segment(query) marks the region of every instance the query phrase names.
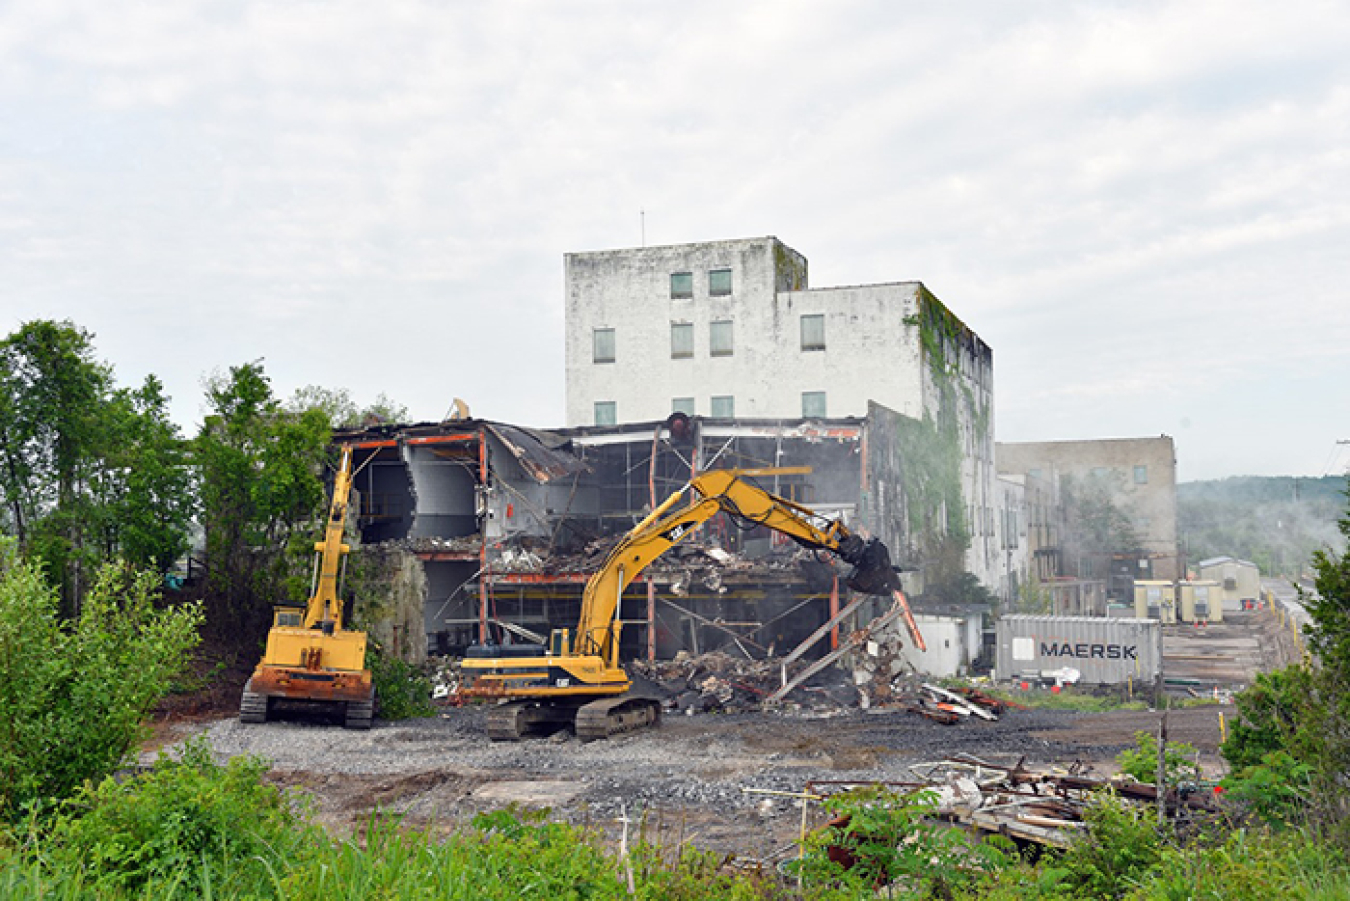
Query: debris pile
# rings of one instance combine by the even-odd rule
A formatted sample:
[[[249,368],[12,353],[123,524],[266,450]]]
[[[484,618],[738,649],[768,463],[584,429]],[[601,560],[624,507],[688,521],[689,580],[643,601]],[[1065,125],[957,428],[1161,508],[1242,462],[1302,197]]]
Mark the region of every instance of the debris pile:
[[[689,715],[706,712],[732,713],[757,711],[763,708],[765,700],[782,684],[781,666],[777,659],[751,660],[716,651],[695,656],[681,650],[672,660],[651,662],[637,661],[628,665],[632,673],[655,684],[663,696],[668,710]],[[810,686],[803,686],[794,698],[802,707],[839,709],[857,705],[857,695],[840,671],[821,674]]]
[[[854,789],[881,788],[901,796],[927,791],[934,800],[933,816],[978,832],[1004,835],[1020,843],[1067,849],[1085,830],[1085,810],[1094,795],[1109,791],[1132,804],[1158,806],[1157,786],[1136,782],[1124,775],[1107,779],[1091,776],[1090,769],[1076,763],[1066,770],[1034,771],[1023,768],[1023,760],[1012,766],[997,765],[966,754],[937,762],[910,765],[913,781],[866,783],[839,781],[818,781],[806,784],[807,793],[823,797]],[[1217,811],[1219,806],[1213,791],[1191,785],[1167,790],[1162,803],[1167,816],[1176,818]]]
[[[819,713],[854,708],[904,710],[947,725],[970,719],[996,721],[1012,705],[975,688],[945,688],[918,680],[910,673],[880,682],[867,680],[883,669],[855,669],[851,672],[830,668],[820,671],[788,693],[785,706]],[[690,715],[706,712],[750,712],[774,705],[767,702],[780,691],[788,672],[780,659],[749,660],[718,651],[695,656],[681,650],[672,660],[652,662],[636,661],[628,665],[631,673],[653,684],[665,699],[667,710]]]

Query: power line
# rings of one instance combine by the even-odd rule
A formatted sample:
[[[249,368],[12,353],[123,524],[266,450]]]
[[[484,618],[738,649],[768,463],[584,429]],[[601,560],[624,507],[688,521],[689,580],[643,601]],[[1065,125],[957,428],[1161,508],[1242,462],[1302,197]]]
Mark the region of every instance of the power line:
[[[1325,476],[1330,473],[1332,466],[1340,455],[1340,447],[1350,445],[1350,440],[1342,439],[1333,442],[1331,453],[1321,475]]]

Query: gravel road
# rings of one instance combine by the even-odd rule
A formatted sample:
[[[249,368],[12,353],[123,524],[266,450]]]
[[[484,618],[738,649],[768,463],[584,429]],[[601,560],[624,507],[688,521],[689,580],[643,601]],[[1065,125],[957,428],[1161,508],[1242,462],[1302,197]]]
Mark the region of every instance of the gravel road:
[[[1135,730],[1156,730],[1158,714],[1139,711],[1086,715],[1068,711],[1011,710],[998,722],[969,720],[947,727],[899,710],[847,710],[831,716],[795,715],[791,712],[667,717],[658,728],[587,744],[565,734],[507,744],[487,741],[482,708],[450,708],[436,718],[388,723],[379,721],[365,733],[313,722],[285,721],[245,726],[233,718],[173,725],[164,737],[171,742],[202,732],[219,758],[253,754],[270,760],[275,781],[313,797],[315,818],[340,834],[360,831],[374,810],[399,814],[411,825],[451,829],[477,812],[511,805],[551,809],[553,815],[611,830],[622,813],[644,819],[649,836],[670,844],[683,841],[741,857],[767,857],[792,843],[801,815],[793,800],[746,790],[800,792],[808,782],[835,780],[911,781],[910,765],[967,753],[1003,765],[1023,759],[1032,768],[1088,763],[1104,774],[1117,752],[1132,744]],[[1174,738],[1195,744],[1208,764],[1216,763],[1218,707],[1172,711],[1168,728]]]

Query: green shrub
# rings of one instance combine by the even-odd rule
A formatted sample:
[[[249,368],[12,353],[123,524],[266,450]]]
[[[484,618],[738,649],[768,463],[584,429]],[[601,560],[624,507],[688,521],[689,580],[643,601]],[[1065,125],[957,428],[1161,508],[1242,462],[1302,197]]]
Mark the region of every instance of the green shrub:
[[[367,651],[367,665],[371,672],[378,702],[379,717],[386,720],[394,720],[433,716],[437,712],[431,701],[431,681],[417,668],[395,657],[385,654],[371,642]]]
[[[190,897],[212,887],[217,892],[250,892],[264,889],[276,868],[292,865],[309,849],[324,844],[317,829],[307,825],[280,790],[262,780],[268,763],[256,758],[235,758],[223,767],[213,762],[205,740],[193,740],[185,744],[179,761],[162,755],[150,772],[123,782],[107,779],[96,786],[86,785],[55,820],[45,841],[45,858],[57,872],[82,871],[95,894],[150,893],[178,886]]]
[[[988,873],[1011,865],[1017,858],[1005,847],[980,841],[935,819],[936,794],[926,791],[902,795],[874,788],[840,794],[826,801],[825,807],[835,815],[831,825],[810,837],[801,867],[803,876],[813,885],[839,885],[852,892],[865,892],[884,885],[916,897],[946,897],[955,889],[977,883]]]
[[[1158,741],[1151,733],[1140,731],[1135,733],[1136,748],[1120,752],[1115,760],[1122,771],[1140,782],[1152,784],[1157,781]],[[1165,784],[1172,788],[1183,782],[1197,782],[1202,776],[1201,768],[1195,759],[1198,752],[1192,745],[1182,742],[1167,742],[1164,764]]]
[[[1308,798],[1312,788],[1311,767],[1297,760],[1284,751],[1274,751],[1265,755],[1259,763],[1244,767],[1230,774],[1221,783],[1229,798],[1244,806],[1266,823],[1280,828],[1304,822]]]
[[[0,542],[0,725],[0,817],[13,822],[25,810],[67,797],[84,781],[101,779],[116,769],[143,734],[143,719],[183,668],[189,650],[197,644],[201,613],[195,605],[156,610],[158,577],[113,564],[103,567],[75,622],[61,621],[55,591],[44,583],[39,569],[16,558],[11,542]]]
[[[1065,880],[1080,892],[1092,897],[1120,897],[1159,863],[1163,855],[1164,844],[1157,830],[1154,810],[1129,805],[1112,794],[1095,797],[1086,808],[1087,833],[1059,858]]]

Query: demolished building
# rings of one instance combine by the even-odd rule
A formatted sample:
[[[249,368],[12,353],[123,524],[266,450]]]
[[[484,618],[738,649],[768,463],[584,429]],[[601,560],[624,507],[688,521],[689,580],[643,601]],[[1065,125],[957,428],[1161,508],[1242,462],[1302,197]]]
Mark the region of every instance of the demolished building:
[[[457,654],[478,641],[539,641],[552,630],[576,625],[583,587],[612,543],[699,471],[716,468],[776,470],[755,480],[765,489],[881,539],[890,549],[919,615],[936,624],[946,611],[924,608],[922,600],[930,566],[924,551],[944,539],[947,521],[932,515],[931,474],[902,451],[924,425],[873,403],[867,416],[832,419],[719,419],[678,415],[656,422],[543,430],[473,419],[342,432],[334,439],[355,448],[361,560],[378,559],[383,578],[408,581],[422,594],[421,636],[405,621],[401,634],[384,638],[434,654]],[[753,659],[788,652],[837,614],[850,600],[835,566],[763,527],[744,529],[720,515],[649,567],[624,596],[618,615],[624,624],[622,655],[625,659],[668,659],[680,652],[724,651]],[[962,639],[930,658],[952,672],[964,671],[978,654],[979,611],[961,610],[953,633]],[[886,602],[865,601],[821,643],[820,655],[881,612]],[[393,590],[366,586],[376,605]]]

